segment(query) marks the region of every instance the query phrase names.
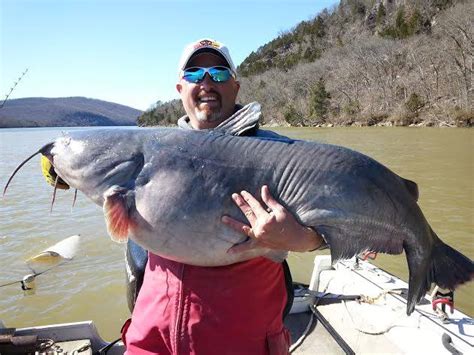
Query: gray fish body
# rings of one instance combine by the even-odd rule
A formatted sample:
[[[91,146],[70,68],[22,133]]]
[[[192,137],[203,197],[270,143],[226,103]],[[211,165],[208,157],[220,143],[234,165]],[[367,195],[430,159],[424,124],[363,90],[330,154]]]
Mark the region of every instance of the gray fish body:
[[[409,313],[433,282],[451,288],[470,279],[474,271],[473,262],[440,241],[431,229],[416,202],[418,195],[416,184],[400,177],[369,157],[342,147],[311,142],[237,137],[216,132],[187,131],[176,129],[114,129],[75,132],[56,141],[49,154],[58,175],[71,186],[80,190],[101,206],[120,206],[117,219],[131,221],[128,235],[147,250],[167,258],[184,263],[203,266],[225,265],[263,255],[275,260],[281,260],[287,253],[266,249],[257,249],[240,254],[228,254],[227,250],[235,244],[244,242],[246,237],[232,230],[221,222],[222,215],[226,214],[245,222],[245,218],[230,198],[232,193],[246,190],[256,195],[263,184],[268,185],[273,196],[289,209],[302,224],[312,227],[322,234],[330,246],[333,260],[351,257],[365,250],[397,254],[405,250],[410,272]],[[438,270],[442,267],[449,266],[459,263],[459,276],[451,277]],[[450,259],[445,260],[444,254],[450,254]]]

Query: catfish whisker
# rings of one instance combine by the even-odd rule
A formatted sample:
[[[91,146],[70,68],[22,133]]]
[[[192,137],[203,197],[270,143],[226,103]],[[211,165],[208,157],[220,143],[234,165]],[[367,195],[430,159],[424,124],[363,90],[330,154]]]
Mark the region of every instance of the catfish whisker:
[[[74,208],[77,196],[77,189],[75,189],[73,201],[72,206],[72,208]]]
[[[24,165],[35,156],[40,153],[41,153],[41,151],[37,151],[21,163],[20,164],[13,172],[9,178],[4,188],[3,192],[3,196],[4,196],[9,185],[11,181],[16,174],[23,166]]]
[[[18,171],[30,160],[35,156],[40,153],[44,154],[54,143],[48,143],[22,162],[17,167],[13,172],[9,178],[4,188],[2,197],[3,196],[4,196],[9,185],[11,181]]]
[[[55,181],[53,193],[51,204],[50,211],[50,213],[52,213],[53,207],[53,205],[55,201],[56,194],[57,188],[57,184],[59,179],[59,175],[57,175]]]

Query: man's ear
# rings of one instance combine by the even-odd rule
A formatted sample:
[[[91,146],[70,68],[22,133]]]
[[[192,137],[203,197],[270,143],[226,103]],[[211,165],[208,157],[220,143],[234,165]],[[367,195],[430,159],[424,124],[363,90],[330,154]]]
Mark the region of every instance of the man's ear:
[[[177,91],[180,93],[181,93],[182,89],[182,85],[179,83],[177,83],[176,86]]]

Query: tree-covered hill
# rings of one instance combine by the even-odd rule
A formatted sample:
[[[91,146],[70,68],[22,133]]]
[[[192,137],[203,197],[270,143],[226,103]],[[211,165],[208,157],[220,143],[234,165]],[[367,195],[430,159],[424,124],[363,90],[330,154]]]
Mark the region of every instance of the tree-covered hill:
[[[474,30],[471,22],[474,17],[474,0],[342,0],[337,6],[322,11],[311,20],[303,22],[252,52],[237,68],[241,85],[239,101],[243,103],[258,101],[262,104],[265,123],[300,125],[435,125],[470,126],[474,124],[472,79],[474,48]],[[158,102],[156,106],[138,118],[141,125],[174,123],[183,112],[178,100],[165,103]]]
[[[66,97],[64,98],[27,98],[7,100],[2,108],[0,108],[0,128],[15,127],[39,127],[66,126],[70,127],[77,126],[100,126],[135,125],[137,119],[143,112],[127,106],[100,100],[81,97]]]

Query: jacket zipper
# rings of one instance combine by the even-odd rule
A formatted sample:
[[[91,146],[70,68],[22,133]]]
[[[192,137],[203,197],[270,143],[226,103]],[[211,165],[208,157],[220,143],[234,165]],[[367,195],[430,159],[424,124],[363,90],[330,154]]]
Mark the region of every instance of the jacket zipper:
[[[179,289],[177,294],[178,300],[176,316],[175,328],[174,341],[174,351],[176,355],[180,355],[179,349],[179,345],[181,341],[182,334],[182,327],[184,312],[184,292],[183,281],[184,271],[185,265],[182,263],[180,273],[180,280]]]

